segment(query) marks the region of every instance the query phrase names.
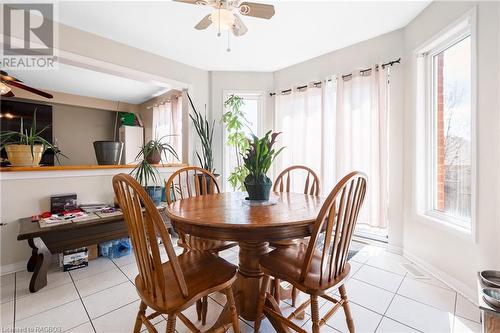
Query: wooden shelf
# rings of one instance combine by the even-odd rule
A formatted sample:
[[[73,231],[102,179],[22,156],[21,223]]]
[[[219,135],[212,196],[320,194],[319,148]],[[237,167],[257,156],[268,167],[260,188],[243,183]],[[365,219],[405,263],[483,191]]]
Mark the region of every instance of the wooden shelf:
[[[61,166],[49,166],[27,167],[1,167],[0,172],[15,172],[50,171],[58,171],[81,170],[94,170],[117,169],[128,169],[136,167],[132,164],[133,165],[83,165]],[[170,164],[154,165],[159,168],[168,167],[182,167],[187,166],[187,164],[177,163]]]

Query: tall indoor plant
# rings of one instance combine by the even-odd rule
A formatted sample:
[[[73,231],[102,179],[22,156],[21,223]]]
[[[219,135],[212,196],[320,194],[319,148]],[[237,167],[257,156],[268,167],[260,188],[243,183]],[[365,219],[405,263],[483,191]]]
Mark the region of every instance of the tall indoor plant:
[[[228,180],[233,190],[244,190],[244,181],[249,171],[244,167],[242,159],[242,153],[246,151],[249,147],[249,142],[246,136],[244,129],[246,127],[252,132],[249,127],[249,123],[245,116],[245,113],[240,109],[244,104],[243,98],[233,94],[224,102],[224,106],[227,110],[222,117],[222,122],[225,124],[227,133],[227,145],[234,149],[236,157],[236,165],[233,170],[231,170],[228,176]]]
[[[197,111],[191,98],[189,94],[187,94],[193,113],[189,114],[201,142],[201,156],[197,149],[196,154],[201,167],[206,170],[214,174],[215,173],[212,144],[213,142],[213,136],[215,124],[215,119],[210,125],[206,115],[207,114],[203,115]]]
[[[24,120],[21,118],[19,131],[2,131],[0,134],[0,145],[2,150],[4,147],[7,153],[7,158],[12,166],[38,166],[43,154],[50,148],[53,152],[59,164],[59,156],[63,156],[66,157],[56,146],[42,137],[42,134],[50,127],[47,126],[40,130],[37,129],[36,122],[36,107],[33,114],[33,120],[29,129],[24,127]]]
[[[271,165],[274,160],[284,148],[283,147],[276,151],[273,147],[280,132],[273,133],[269,131],[260,139],[256,136],[252,134],[252,140],[249,140],[249,146],[243,159],[245,168],[248,170],[249,174],[245,179],[244,184],[249,196],[249,200],[269,200],[269,196],[272,184],[272,182],[267,175],[268,170],[270,169]]]

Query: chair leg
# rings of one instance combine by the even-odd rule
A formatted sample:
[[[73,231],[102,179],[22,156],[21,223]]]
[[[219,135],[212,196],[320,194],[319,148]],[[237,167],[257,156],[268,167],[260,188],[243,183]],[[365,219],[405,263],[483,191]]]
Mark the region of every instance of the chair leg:
[[[201,321],[202,317],[202,309],[203,303],[202,299],[200,299],[196,301],[196,307],[197,317],[198,321]]]
[[[202,317],[202,325],[205,325],[206,323],[207,314],[208,310],[208,296],[205,296],[202,301],[202,312],[201,310]]]
[[[313,333],[320,333],[319,316],[318,295],[311,295],[311,315],[313,324],[312,329]]]
[[[234,333],[240,333],[239,323],[239,319],[235,302],[232,286],[231,286],[227,288],[226,287],[225,292],[230,309],[232,322],[233,329]]]
[[[346,289],[344,285],[339,286],[339,292],[341,296],[342,300],[344,300],[343,307],[349,332],[354,333],[355,331],[354,323],[350,309],[347,296]]]
[[[270,276],[266,275],[264,275],[261,286],[261,290],[260,292],[259,299],[257,307],[257,314],[256,319],[254,323],[254,333],[258,333],[259,331],[263,313],[266,297],[267,290],[269,286],[270,278]]]
[[[296,305],[296,301],[298,293],[298,289],[297,288],[293,286],[292,289],[292,307],[295,307]]]
[[[167,324],[166,333],[175,333],[176,319],[176,315],[174,314],[170,314],[169,316],[168,314]]]
[[[141,331],[142,323],[142,317],[143,315],[144,317],[147,306],[144,302],[141,301],[137,315],[133,332],[135,333],[139,333]]]
[[[276,302],[279,307],[281,296],[280,290],[281,292],[280,285],[280,280],[276,278],[274,278],[273,281],[273,291],[274,295],[273,295]]]

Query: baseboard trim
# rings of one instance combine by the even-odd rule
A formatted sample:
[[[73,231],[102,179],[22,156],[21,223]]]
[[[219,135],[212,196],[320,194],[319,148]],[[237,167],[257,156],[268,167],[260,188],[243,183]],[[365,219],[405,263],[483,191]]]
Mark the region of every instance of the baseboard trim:
[[[25,270],[26,268],[26,261],[19,261],[21,262],[17,262],[5,265],[1,265],[0,268],[0,276]]]
[[[403,256],[412,261],[432,276],[445,284],[456,291],[474,304],[477,304],[477,298],[476,291],[460,281],[439,269],[425,261],[421,259],[417,256],[407,250],[403,250]]]

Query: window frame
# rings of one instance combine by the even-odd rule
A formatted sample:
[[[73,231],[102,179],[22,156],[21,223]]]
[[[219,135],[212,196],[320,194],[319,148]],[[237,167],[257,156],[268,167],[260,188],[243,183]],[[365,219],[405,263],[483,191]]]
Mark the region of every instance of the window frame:
[[[477,96],[476,82],[477,74],[477,61],[476,9],[475,7],[436,35],[416,51],[417,61],[417,87],[416,91],[417,113],[422,114],[417,116],[416,165],[415,181],[416,195],[416,215],[422,219],[418,219],[433,226],[442,227],[446,230],[455,231],[476,242],[476,228],[477,158],[476,154],[477,148],[476,128],[477,118],[476,110]],[[436,166],[436,120],[435,95],[436,91],[434,71],[434,57],[440,53],[459,43],[470,36],[471,46],[471,120],[471,218],[465,218],[457,217],[435,209],[436,192],[435,188],[437,171]],[[419,144],[419,142],[425,143],[425,145]]]

